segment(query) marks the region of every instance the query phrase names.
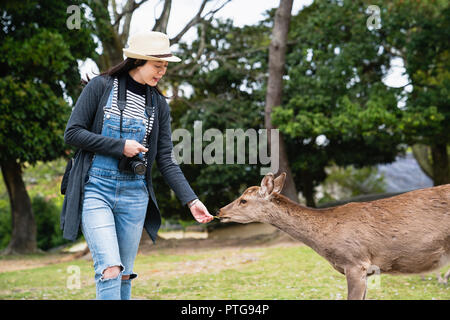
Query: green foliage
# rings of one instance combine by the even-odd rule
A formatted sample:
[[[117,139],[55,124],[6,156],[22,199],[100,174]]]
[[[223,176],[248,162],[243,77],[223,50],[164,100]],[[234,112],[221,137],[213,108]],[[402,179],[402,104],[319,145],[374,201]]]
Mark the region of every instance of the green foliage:
[[[325,135],[330,143],[325,147],[329,153],[333,153],[333,148],[336,143],[350,144],[357,147],[353,153],[347,153],[347,163],[352,163],[354,153],[360,153],[359,146],[371,148],[373,153],[385,154],[386,160],[392,159],[397,151],[395,146],[401,141],[395,129],[400,117],[400,111],[397,107],[396,90],[388,87],[382,83],[383,69],[389,62],[389,56],[378,54],[380,46],[378,37],[367,30],[366,24],[367,16],[364,11],[364,1],[347,1],[339,2],[317,1],[293,18],[290,38],[295,40],[287,56],[289,80],[286,81],[285,106],[274,109],[273,120],[281,130],[292,138],[303,139],[310,138],[314,141],[319,135]]]
[[[23,162],[35,163],[38,160],[51,160],[63,154],[65,148],[63,138],[64,130],[67,119],[67,114],[70,113],[70,109],[64,99],[56,96],[47,84],[43,83],[34,83],[32,80],[20,81],[15,80],[11,75],[0,79],[0,93],[1,97],[0,104],[0,126],[2,129],[0,132],[0,161],[6,161],[19,158]]]
[[[32,204],[32,208],[35,218],[37,230],[37,243],[39,249],[46,250],[69,242],[62,238],[62,232],[60,229],[60,216],[63,200],[63,196],[59,194],[59,189],[61,176],[65,167],[65,159],[61,158],[50,162],[39,162],[33,166],[26,166],[23,177],[27,185],[27,189],[31,199]],[[0,179],[0,250],[6,247],[10,241],[11,233],[11,213],[10,204],[7,191],[2,179]]]
[[[29,186],[37,185],[39,184],[43,185],[48,184],[54,184],[55,179],[60,178],[64,174],[66,163],[67,165],[66,159],[62,158],[59,158],[52,161],[46,162],[40,161],[33,165],[25,164],[25,170],[23,173],[23,178],[25,183]]]
[[[379,163],[388,163],[394,161],[396,155],[405,151],[406,145],[422,141],[427,138],[448,141],[448,124],[446,129],[448,104],[448,89],[445,81],[434,81],[435,86],[419,91],[428,93],[419,95],[417,85],[409,95],[403,88],[390,88],[383,82],[394,58],[400,57],[404,59],[408,74],[414,81],[415,68],[422,68],[443,78],[448,70],[443,59],[448,51],[448,40],[444,34],[448,34],[448,3],[424,1],[332,1],[318,0],[292,18],[287,56],[287,75],[284,88],[283,105],[273,109],[273,121],[285,135],[295,181],[299,189],[305,191],[308,187],[305,179],[317,185],[325,179],[326,175],[323,168],[333,161],[340,166],[353,165],[358,168]],[[366,23],[369,16],[366,10],[369,4],[381,7],[382,29],[368,29]],[[406,98],[406,106],[400,108],[397,102]],[[430,46],[428,40],[431,36],[436,46]],[[440,94],[442,98],[439,103],[435,98]],[[427,53],[423,56],[420,44]]]
[[[388,51],[403,60],[410,82],[412,90],[405,93],[406,103],[404,109],[405,115],[402,125],[403,132],[410,143],[417,141],[430,145],[441,143],[447,144],[450,140],[450,131],[448,127],[450,120],[450,107],[448,103],[450,96],[450,45],[448,39],[450,32],[450,6],[448,1],[397,1],[386,3],[388,13],[385,20],[386,27],[383,33],[385,46]]]
[[[80,91],[77,59],[84,59],[94,53],[95,45],[90,35],[92,28],[82,14],[81,18],[82,28],[69,30],[66,25],[67,14],[66,10],[69,5],[81,5],[81,1],[29,1],[19,4],[9,5],[1,9],[0,52],[0,151],[0,162],[15,159],[32,164],[39,160],[45,161],[54,159],[64,154],[65,145],[63,139],[64,128],[71,110],[63,95],[75,97]]]
[[[262,78],[266,68],[267,50],[270,28],[262,25],[241,27],[234,27],[231,20],[213,20],[204,30],[202,25],[198,27],[198,38],[190,44],[180,43],[178,55],[186,62],[182,65],[169,68],[167,76],[175,86],[185,85],[193,89],[193,93],[190,97],[180,96],[171,101],[172,129],[183,128],[190,132],[192,145],[192,163],[194,151],[194,124],[197,120],[202,122],[203,134],[207,129],[216,128],[221,132],[225,142],[226,129],[236,129],[240,128],[244,131],[251,128],[257,130],[263,127],[264,119],[264,96]],[[260,183],[259,165],[248,165],[248,142],[246,152],[246,164],[227,165],[223,164],[182,164],[181,167],[191,186],[208,208],[211,213],[215,213],[218,209],[238,196],[244,187]],[[177,216],[192,219],[188,209],[180,207],[179,202],[164,182],[159,172],[154,171],[153,177],[156,196],[164,217]],[[201,60],[194,61],[198,48],[204,44],[204,49]],[[204,141],[202,150],[212,142]],[[226,147],[224,142],[224,156],[223,161],[225,164]]]
[[[325,203],[357,196],[362,195],[382,193],[386,191],[386,186],[383,176],[378,174],[378,171],[376,167],[369,167],[369,166],[357,169],[350,165],[344,168],[333,166],[327,169],[327,177],[322,185],[323,195],[318,201],[318,203]]]
[[[9,201],[3,197],[0,200],[0,250],[6,248],[11,239],[12,225],[10,208]]]
[[[4,165],[9,162],[19,162],[23,167],[27,164],[32,165],[40,161],[48,161],[65,156],[67,147],[63,139],[64,130],[71,110],[68,99],[74,101],[81,91],[77,60],[95,56],[96,45],[91,35],[93,29],[91,22],[86,19],[82,10],[80,16],[80,29],[69,30],[65,21],[70,17],[66,9],[73,4],[82,9],[83,2],[78,0],[50,0],[46,1],[26,0],[19,2],[9,2],[0,8],[0,163]],[[38,245],[44,248],[61,243],[60,235],[54,236],[53,226],[58,216],[56,206],[44,203],[36,197],[39,214],[36,218],[38,225]],[[10,234],[5,225],[8,221],[3,210],[0,218],[2,233],[1,246]],[[19,211],[19,216],[28,213]],[[16,196],[10,201],[18,201]],[[19,175],[13,179],[22,179]],[[27,224],[29,228],[35,227]]]
[[[32,199],[32,206],[36,221],[37,227],[37,244],[40,249],[45,250],[70,242],[62,238],[62,231],[60,228],[60,216],[61,208],[56,205],[51,201],[46,201],[43,197],[37,196]]]
[[[36,196],[31,199],[37,227],[37,247],[43,250],[47,250],[52,248],[70,242],[67,240],[63,239],[59,221],[61,208],[53,200],[46,200],[41,196]],[[0,200],[0,250],[6,248],[11,238],[11,214],[9,201],[4,200]]]
[[[64,42],[64,39],[61,34],[49,30],[45,28],[40,28],[34,35],[29,38],[25,39],[18,44],[17,38],[10,36],[6,37],[1,47],[2,54],[1,61],[9,66],[13,70],[15,75],[26,75],[27,78],[32,74],[40,79],[47,79],[51,81],[57,81],[75,58],[71,55],[69,44]]]
[[[332,1],[318,0],[291,18],[282,101],[282,106],[274,108],[272,119],[284,135],[291,167],[297,189],[312,198],[314,188],[327,178],[326,167],[332,163],[345,167],[350,165],[357,169],[382,163],[390,163],[412,143],[435,139],[448,141],[448,94],[448,40],[448,4],[443,1]],[[227,128],[262,128],[266,85],[268,53],[274,10],[269,10],[265,19],[256,25],[237,28],[232,26],[232,21],[215,20],[205,26],[198,26],[198,38],[190,45],[181,43],[177,54],[183,58],[184,63],[169,70],[169,77],[176,86],[187,85],[194,91],[190,97],[179,97],[171,102],[174,128],[183,127],[193,133],[193,121],[202,121],[204,130],[215,127],[223,132]],[[201,197],[214,210],[236,197],[245,186],[259,184],[258,166],[182,165],[196,191],[201,190]],[[387,86],[384,81],[392,64],[392,59],[399,57],[404,60],[409,77],[416,83],[412,92]],[[367,28],[367,7],[371,4],[381,7],[382,29]],[[161,199],[173,199],[166,189]],[[424,87],[421,83],[425,78],[429,83]],[[205,48],[200,58],[197,50]],[[399,101],[407,101],[405,106],[400,106]],[[428,38],[435,46],[427,45]]]

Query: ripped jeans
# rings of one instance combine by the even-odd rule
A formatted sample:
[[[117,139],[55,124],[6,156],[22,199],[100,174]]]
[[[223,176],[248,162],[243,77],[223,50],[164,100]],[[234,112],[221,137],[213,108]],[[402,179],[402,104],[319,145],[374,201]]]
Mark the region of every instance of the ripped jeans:
[[[147,184],[144,176],[119,172],[109,169],[101,168],[101,157],[93,162],[100,165],[91,167],[85,187],[82,216],[82,230],[92,255],[94,263],[96,290],[96,298],[104,300],[127,300],[131,298],[131,280],[138,276],[133,271],[134,261],[137,253],[145,219],[148,201],[148,195]],[[105,279],[103,273],[107,267],[118,266],[122,269],[117,277]],[[122,275],[130,275],[129,280],[122,280]]]

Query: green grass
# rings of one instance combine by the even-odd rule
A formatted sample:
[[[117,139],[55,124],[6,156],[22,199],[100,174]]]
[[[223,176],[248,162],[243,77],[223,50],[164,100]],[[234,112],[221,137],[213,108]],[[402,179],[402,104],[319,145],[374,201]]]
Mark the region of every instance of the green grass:
[[[200,252],[178,253],[171,253],[159,250],[147,255],[138,254],[134,270],[139,276],[133,283],[133,299],[205,299],[209,300],[222,299],[346,299],[346,281],[344,276],[336,272],[328,263],[309,248],[304,246],[278,246],[266,248],[247,248],[243,249],[215,248]],[[0,299],[95,299],[92,261],[77,260],[69,262],[56,264],[25,270],[0,273]],[[375,289],[369,289],[367,299],[450,299],[450,286],[438,284],[434,274],[429,274],[424,281],[420,276],[399,276],[381,275],[379,286]],[[68,271],[69,266],[80,267],[80,289],[67,289],[67,282],[71,275]],[[14,258],[3,257],[2,262],[9,259],[13,262]],[[39,259],[39,255],[34,255],[29,259]],[[441,272],[450,268],[446,267]]]

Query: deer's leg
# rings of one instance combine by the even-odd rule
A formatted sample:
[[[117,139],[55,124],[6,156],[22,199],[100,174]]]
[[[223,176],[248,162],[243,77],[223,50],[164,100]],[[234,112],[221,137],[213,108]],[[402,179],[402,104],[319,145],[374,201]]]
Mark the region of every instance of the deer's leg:
[[[450,279],[450,269],[445,273],[444,278],[444,283],[447,284],[448,282],[449,277]]]
[[[436,274],[437,279],[439,284],[445,284],[446,282],[445,277],[444,275],[444,279],[441,275],[440,271],[437,271]]]
[[[348,295],[347,300],[361,300],[365,299],[366,289],[366,284],[367,270],[360,266],[346,267],[345,273],[347,280],[348,291]]]

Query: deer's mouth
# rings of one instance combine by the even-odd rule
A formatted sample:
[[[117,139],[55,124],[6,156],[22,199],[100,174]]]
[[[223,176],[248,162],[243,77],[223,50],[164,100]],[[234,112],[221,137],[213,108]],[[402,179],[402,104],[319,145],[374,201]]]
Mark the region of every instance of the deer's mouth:
[[[220,222],[226,222],[224,223],[229,222],[231,221],[231,218],[226,216],[218,216],[218,217],[220,220]]]

